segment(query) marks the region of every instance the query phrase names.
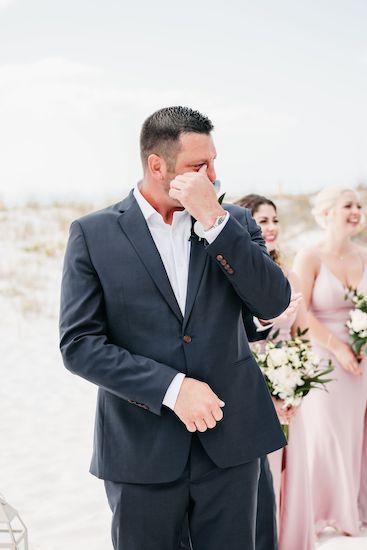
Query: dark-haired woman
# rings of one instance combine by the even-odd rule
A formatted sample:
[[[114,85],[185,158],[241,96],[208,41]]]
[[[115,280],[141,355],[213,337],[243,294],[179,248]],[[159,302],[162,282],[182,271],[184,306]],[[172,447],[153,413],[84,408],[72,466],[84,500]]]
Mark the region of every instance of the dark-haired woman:
[[[277,508],[277,515],[279,550],[313,550],[315,543],[311,497],[308,477],[305,444],[305,430],[303,421],[302,408],[284,410],[282,401],[273,400],[281,423],[290,425],[288,446],[268,456],[272,476]],[[269,253],[276,262],[280,264],[280,254],[277,246],[279,233],[278,217],[276,206],[271,200],[259,195],[252,194],[244,197],[236,203],[242,206],[248,208],[261,229]],[[269,500],[272,494],[268,486],[270,477],[266,475],[261,475],[259,487],[258,504],[257,535],[256,550],[266,550],[270,547],[270,543],[263,534],[268,530],[271,520],[269,516]],[[273,320],[273,326],[266,339],[271,338],[275,331],[279,331],[277,340],[289,340],[296,334],[297,328],[305,329],[307,322],[307,313],[302,301],[297,310],[291,316],[283,315]],[[299,292],[300,284],[296,274],[283,268],[294,292]],[[265,473],[267,466],[265,458],[262,465]]]

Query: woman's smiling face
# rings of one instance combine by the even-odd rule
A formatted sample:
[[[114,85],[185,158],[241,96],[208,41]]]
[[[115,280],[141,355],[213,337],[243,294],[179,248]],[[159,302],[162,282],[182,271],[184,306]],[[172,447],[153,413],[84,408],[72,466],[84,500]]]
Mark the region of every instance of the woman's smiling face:
[[[357,234],[360,229],[362,218],[362,211],[361,213],[362,206],[356,194],[352,191],[344,191],[340,196],[335,205],[329,212],[327,216],[327,223],[338,229],[343,234],[350,236]]]
[[[278,238],[279,232],[279,223],[277,213],[273,206],[269,204],[261,204],[258,208],[253,214],[253,216],[256,222],[261,228],[263,237],[265,241],[268,251],[269,252],[273,251],[276,247],[276,243]]]

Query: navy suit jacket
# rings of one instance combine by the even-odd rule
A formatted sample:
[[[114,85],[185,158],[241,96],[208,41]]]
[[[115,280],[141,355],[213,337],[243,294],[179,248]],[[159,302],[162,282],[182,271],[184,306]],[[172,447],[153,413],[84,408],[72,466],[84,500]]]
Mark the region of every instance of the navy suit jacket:
[[[74,221],[71,226],[63,270],[60,322],[61,350],[66,368],[99,386],[91,473],[101,478],[118,482],[145,483],[171,482],[181,476],[187,461],[192,435],[171,409],[161,406],[165,393],[175,375],[180,372],[207,383],[225,403],[224,417],[215,428],[199,434],[200,441],[211,459],[220,467],[231,467],[267,454],[286,444],[264,379],[251,353],[244,328],[243,315],[254,315],[264,319],[276,317],[287,307],[290,299],[290,287],[281,270],[268,255],[258,227],[247,210],[233,205],[223,205],[231,213],[228,222],[212,244],[192,238],[185,317],[181,313],[162,262],[139,206],[131,192],[122,202]]]

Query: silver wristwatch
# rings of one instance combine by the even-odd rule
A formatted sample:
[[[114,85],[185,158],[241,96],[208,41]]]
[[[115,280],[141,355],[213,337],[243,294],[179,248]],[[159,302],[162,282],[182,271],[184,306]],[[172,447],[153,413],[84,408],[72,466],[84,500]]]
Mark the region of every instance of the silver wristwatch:
[[[205,231],[208,231],[218,227],[219,226],[223,223],[227,216],[227,213],[226,213],[222,215],[217,217],[215,220],[213,225],[207,230]]]

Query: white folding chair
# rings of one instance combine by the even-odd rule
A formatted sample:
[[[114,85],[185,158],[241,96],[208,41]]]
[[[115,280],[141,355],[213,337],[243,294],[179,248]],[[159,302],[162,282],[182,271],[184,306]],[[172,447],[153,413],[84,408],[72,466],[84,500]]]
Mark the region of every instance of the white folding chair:
[[[26,526],[19,515],[19,514],[11,505],[7,503],[4,497],[0,495],[0,549],[17,550],[28,550],[28,535]]]

